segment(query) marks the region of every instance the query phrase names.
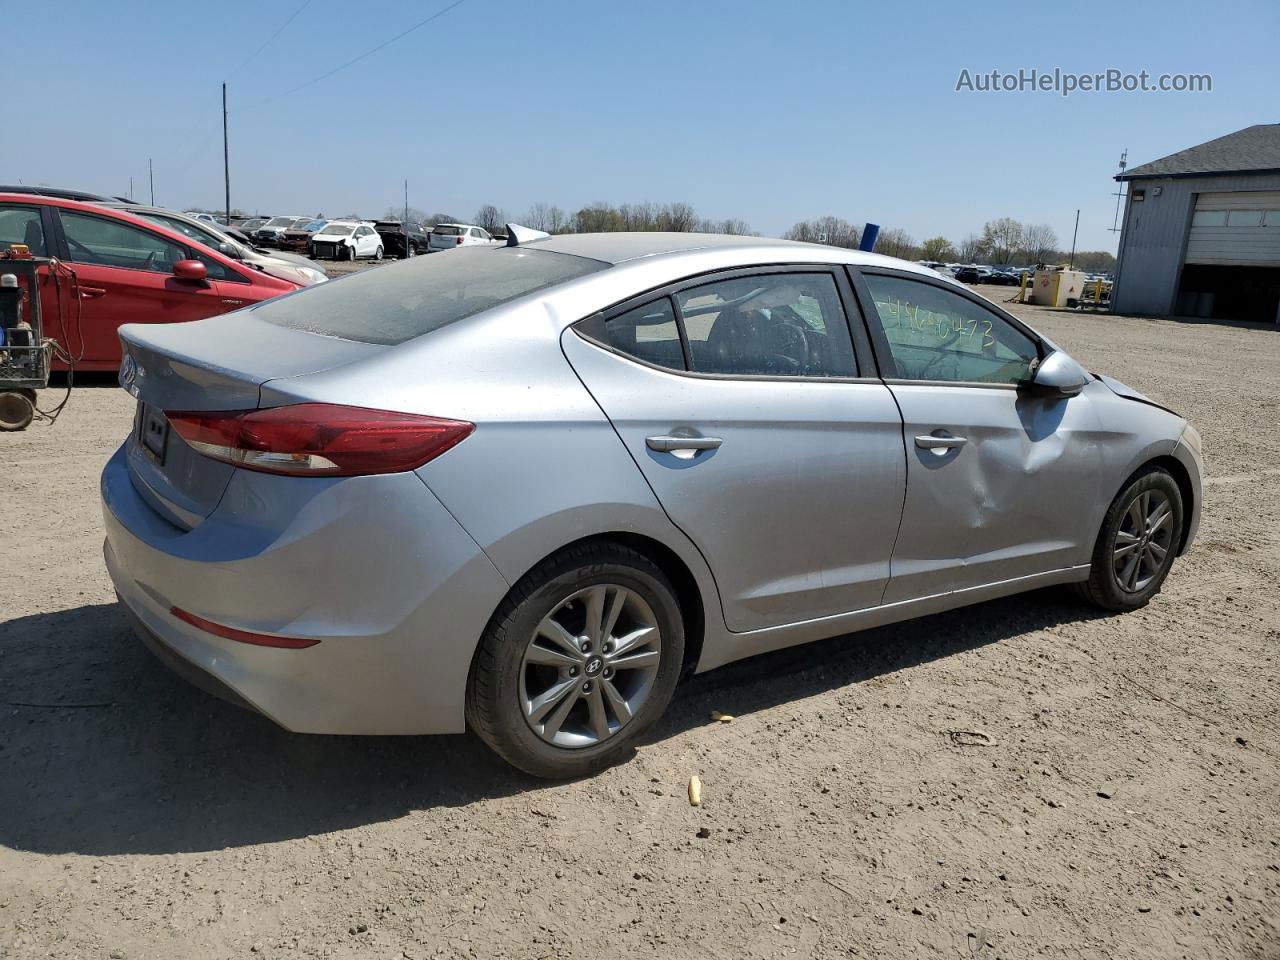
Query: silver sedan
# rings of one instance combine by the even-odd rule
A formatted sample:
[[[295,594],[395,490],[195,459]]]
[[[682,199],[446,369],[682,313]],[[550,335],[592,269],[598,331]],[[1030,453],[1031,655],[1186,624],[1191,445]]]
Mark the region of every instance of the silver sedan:
[[[1115,380],[1085,371],[1055,344],[956,282],[908,262],[840,249],[752,238],[678,234],[540,236],[513,227],[507,247],[471,247],[368,271],[221,317],[180,325],[126,325],[121,382],[138,400],[134,429],[102,473],[107,567],[142,639],[184,676],[297,732],[337,734],[424,734],[473,730],[512,764],[545,778],[587,775],[627,755],[667,706],[679,679],[744,657],[1053,584],[1072,584],[1084,600],[1118,612],[1147,604],[1195,536],[1201,504],[1200,436],[1184,419]]]

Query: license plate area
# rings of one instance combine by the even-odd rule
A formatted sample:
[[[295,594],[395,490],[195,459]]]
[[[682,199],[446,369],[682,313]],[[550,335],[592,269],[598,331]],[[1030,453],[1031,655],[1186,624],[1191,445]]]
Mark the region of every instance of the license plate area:
[[[138,442],[146,453],[159,465],[163,466],[165,460],[169,430],[169,423],[163,412],[142,403],[138,418]]]

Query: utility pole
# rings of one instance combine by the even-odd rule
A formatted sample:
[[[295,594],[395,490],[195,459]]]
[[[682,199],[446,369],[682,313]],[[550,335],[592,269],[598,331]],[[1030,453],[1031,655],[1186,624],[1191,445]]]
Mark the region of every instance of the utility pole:
[[[150,202],[153,207],[155,205],[154,186],[154,180],[152,159],[150,157],[148,161],[149,172],[150,194]]]
[[[406,177],[404,184],[404,216],[402,224],[402,231],[404,236],[405,250],[405,258],[413,257],[413,252],[410,238],[409,221],[408,182]]]
[[[224,145],[224,173],[225,195],[225,218],[229,224],[230,218],[230,194],[229,171],[229,157],[226,94],[226,85],[225,81],[222,85],[222,102]]]
[[[1075,221],[1075,227],[1073,230],[1073,238],[1070,258],[1069,263],[1069,269],[1073,269],[1074,259],[1074,255],[1076,248],[1076,243],[1078,232],[1078,228],[1080,212],[1078,208],[1077,211]]]
[[[134,177],[130,176],[129,181],[129,192],[128,194],[130,202],[133,200],[133,178]]]

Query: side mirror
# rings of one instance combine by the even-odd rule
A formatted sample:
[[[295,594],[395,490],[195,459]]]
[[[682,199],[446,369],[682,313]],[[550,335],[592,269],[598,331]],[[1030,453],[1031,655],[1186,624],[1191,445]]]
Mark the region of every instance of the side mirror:
[[[1030,391],[1038,395],[1054,397],[1069,397],[1079,394],[1089,382],[1089,375],[1076,361],[1062,351],[1055,351],[1043,360],[1036,369],[1029,383]]]
[[[225,255],[235,259],[243,259],[240,249],[234,244],[227,242],[223,242],[219,244],[219,251]]]
[[[190,259],[175,262],[173,266],[173,274],[179,279],[189,281],[202,282],[207,280],[208,272],[204,263],[198,260]]]

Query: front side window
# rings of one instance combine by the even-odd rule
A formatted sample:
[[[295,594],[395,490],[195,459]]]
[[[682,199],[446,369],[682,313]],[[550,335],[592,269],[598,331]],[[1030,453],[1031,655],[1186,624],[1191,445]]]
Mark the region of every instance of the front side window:
[[[121,222],[64,210],[61,215],[65,236],[70,249],[70,259],[74,262],[171,274],[174,263],[185,258],[185,253],[181,248],[156,234]]]
[[[719,374],[819,377],[854,377],[857,371],[846,318],[833,277],[826,273],[803,274],[781,273],[727,280],[682,291],[675,296],[688,338],[692,371]]]
[[[1015,385],[1028,379],[1039,354],[1035,341],[1000,316],[962,296],[927,283],[893,276],[864,274],[877,314],[871,321],[880,323],[896,373],[886,371],[885,376],[909,380],[1004,384]]]

